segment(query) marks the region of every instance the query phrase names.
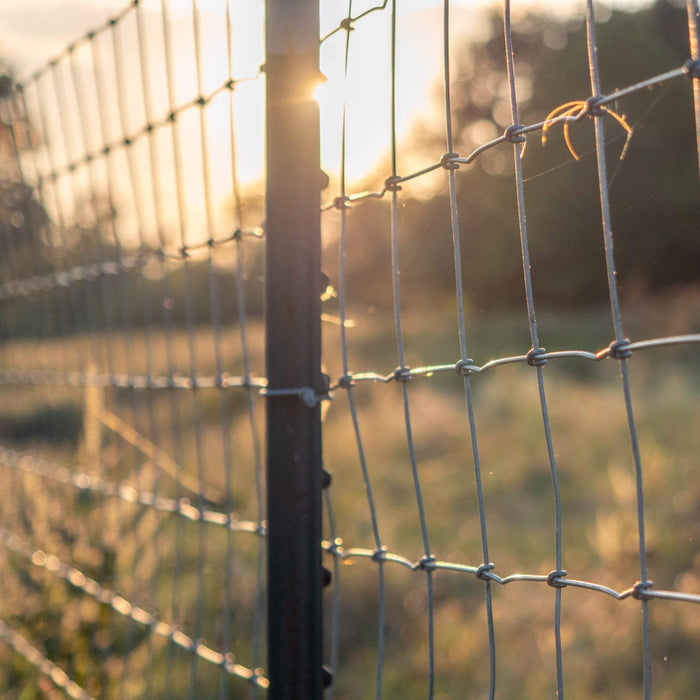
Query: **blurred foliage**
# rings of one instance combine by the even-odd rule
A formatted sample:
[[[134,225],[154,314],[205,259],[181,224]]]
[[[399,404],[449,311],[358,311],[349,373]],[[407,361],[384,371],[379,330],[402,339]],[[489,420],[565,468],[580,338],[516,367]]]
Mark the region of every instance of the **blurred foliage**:
[[[83,417],[81,408],[75,404],[66,403],[58,405],[44,405],[31,412],[20,414],[8,414],[0,416],[0,439],[5,441],[9,440],[14,444],[21,444],[34,441],[43,441],[56,443],[65,442],[77,447],[81,431]]]
[[[611,118],[605,121],[606,149],[618,279],[623,295],[644,295],[700,281],[698,175],[691,84],[683,78],[636,93],[609,106],[627,118],[634,131],[623,161],[619,160],[627,133]],[[523,163],[528,231],[536,302],[554,307],[595,305],[608,298],[592,120],[571,126],[571,138],[582,160],[575,161],[565,147],[560,125],[549,129],[547,146],[540,145],[540,133],[529,134]],[[524,301],[511,145],[503,144],[480,155],[472,165],[461,167],[456,176],[465,291],[477,307],[516,306]],[[527,10],[513,18],[513,39],[520,124],[540,122],[558,105],[591,96],[584,25],[580,18],[564,20],[542,11]],[[602,92],[608,93],[681,66],[688,56],[687,16],[684,7],[662,0],[637,12],[615,10],[601,14],[597,37]],[[456,150],[462,155],[502,133],[511,122],[500,11],[493,9],[487,18],[487,39],[458,48],[452,67],[453,124]],[[400,198],[401,274],[406,297],[452,291],[454,279],[449,200],[444,179],[431,197],[412,195],[411,183],[406,184]],[[348,264],[353,296],[374,303],[392,298],[374,281],[383,277],[390,257],[388,203],[369,200],[350,209],[348,240],[368,253]],[[412,144],[433,160],[436,148],[444,147],[444,135],[426,136],[424,128]]]

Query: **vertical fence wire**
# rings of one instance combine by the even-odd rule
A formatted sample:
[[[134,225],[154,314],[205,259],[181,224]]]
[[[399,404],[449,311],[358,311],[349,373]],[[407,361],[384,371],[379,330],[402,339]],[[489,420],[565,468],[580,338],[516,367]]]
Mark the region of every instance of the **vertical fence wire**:
[[[519,231],[532,350],[528,354],[528,363],[536,368],[539,398],[555,505],[555,570],[547,581],[555,587],[554,631],[557,675],[557,697],[564,698],[564,690],[561,627],[562,585],[556,579],[567,575],[562,566],[562,508],[558,472],[553,443],[546,397],[543,370],[546,361],[541,359],[544,349],[540,348],[533,292],[526,217],[522,162],[522,154],[526,137],[516,135],[511,138],[513,145]],[[505,0],[504,11],[504,27],[506,59],[512,124],[511,133],[520,128],[519,124],[511,27],[511,7],[510,0]]]
[[[481,462],[478,445],[475,413],[470,374],[468,370],[461,369],[474,364],[468,356],[466,327],[464,305],[464,283],[462,277],[462,260],[455,170],[460,166],[449,161],[455,157],[452,118],[450,62],[450,1],[445,0],[443,8],[443,70],[447,152],[443,158],[447,170],[450,207],[450,218],[454,257],[459,340],[460,344],[460,359],[457,365],[457,371],[463,375],[464,388],[477,496],[479,523],[484,572],[492,568],[489,557],[484,496],[481,471]],[[485,589],[485,597],[489,646],[489,699],[494,700],[496,686],[496,647],[491,584],[490,579],[483,577]]]
[[[208,141],[206,116],[201,98],[203,91],[202,60],[199,7],[197,0],[192,0],[192,25],[197,93],[200,97],[198,113],[200,142],[201,172],[204,195],[204,208],[205,228],[209,242],[214,240],[211,204],[209,170],[207,155]],[[206,553],[207,549],[207,530],[202,519],[200,519],[197,561],[197,602],[195,611],[194,632],[196,637],[201,636],[204,610]],[[202,431],[202,400],[196,385],[193,389],[193,397],[196,403],[194,410],[198,478],[204,483],[204,445]],[[190,365],[193,378],[198,373],[197,352],[194,340],[195,336],[194,314],[191,308],[188,314],[189,335],[192,339],[190,346]],[[188,697],[193,700],[198,696],[198,672],[199,660],[193,656],[190,677],[190,688]],[[218,311],[212,305],[211,312],[215,335],[214,346],[216,373],[220,376],[220,359],[217,338]],[[207,254],[210,291],[210,298],[218,303],[218,299],[212,285],[212,247],[208,246]],[[229,471],[228,453],[225,457],[225,469]],[[200,497],[198,505],[201,510],[204,506],[204,499]]]
[[[138,70],[142,91],[144,117],[149,125],[153,120],[153,114],[151,94],[152,89],[148,72],[149,59],[144,24],[143,10],[139,4],[135,11],[138,53]],[[162,199],[157,147],[153,130],[147,136],[148,159],[154,219],[158,244],[162,248],[165,244],[161,203]],[[160,541],[162,518],[152,538],[154,561],[148,587],[153,591],[157,585],[162,545]],[[155,641],[152,635],[147,637],[148,653],[147,665],[150,671],[146,678],[146,694],[153,694],[153,689],[155,670]],[[155,444],[160,444],[158,427],[155,415],[152,397],[148,396],[148,409],[151,435]],[[160,304],[165,313],[162,321],[166,344],[167,372],[171,373],[170,351],[167,347],[169,336],[169,325],[165,306]],[[161,260],[160,266],[161,280],[161,294],[167,299],[167,273]],[[160,469],[156,469],[149,488],[156,494],[160,489]],[[157,602],[151,592],[150,606],[156,607]],[[147,373],[151,377],[150,361]]]
[[[170,119],[170,148],[172,153],[177,214],[177,228],[180,245],[184,247],[186,240],[186,208],[179,126],[177,119]],[[175,114],[176,103],[175,80],[168,0],[161,0],[161,26],[163,39],[167,97],[168,108],[171,115]],[[171,595],[171,614],[175,622],[181,624],[181,606],[180,601],[183,569],[184,565],[181,546],[176,546]],[[168,647],[166,668],[169,672],[173,667],[176,648],[172,642]],[[178,520],[175,526],[175,540],[181,544],[184,540],[184,522]],[[189,298],[189,276],[186,258],[184,264],[185,268],[184,273],[185,295]],[[176,417],[179,411],[173,396],[171,403],[171,420]],[[176,486],[176,494],[179,499],[182,495],[178,479]],[[188,335],[192,330],[188,327]],[[180,459],[177,464],[182,464]],[[182,449],[178,440],[178,446]]]
[[[632,402],[627,361],[631,356],[629,342],[624,336],[617,281],[617,273],[614,253],[605,147],[605,138],[603,116],[596,108],[595,101],[600,97],[600,80],[595,28],[595,13],[593,0],[587,0],[586,18],[587,45],[592,96],[591,110],[595,126],[595,136],[596,156],[607,273],[612,319],[615,331],[615,336],[613,357],[619,360],[624,400],[634,464],[637,511],[638,544],[640,575],[636,596],[641,600],[642,619],[643,684],[645,700],[651,700],[651,660],[648,599],[644,596],[644,590],[652,585],[647,576],[647,564],[642,463]]]
[[[224,451],[225,473],[225,511],[230,514],[234,508],[232,496],[233,460],[230,432],[231,426],[223,388],[219,386],[219,408],[221,419],[221,435]],[[229,529],[226,534],[226,547],[224,568],[223,631],[222,639],[224,648],[231,648],[230,626],[233,606],[232,594],[234,558],[233,551],[233,532]],[[217,377],[222,377],[223,367],[221,353],[221,323],[219,307],[219,291],[213,264],[213,252],[210,247],[209,254],[210,295],[213,321],[214,321],[215,369]],[[230,92],[228,102],[229,136],[231,143],[231,169],[235,223],[235,229],[240,231],[240,196],[236,174],[235,130],[233,111],[233,96]],[[225,18],[226,26],[226,59],[229,80],[233,80],[232,41],[231,31],[230,2],[227,1]],[[227,679],[221,675],[218,696],[220,700],[224,700],[227,693]],[[216,237],[209,231],[210,241]],[[208,229],[213,225],[208,219]],[[208,167],[206,171],[208,177]]]
[[[111,41],[117,104],[117,124],[124,143],[128,145],[132,128],[128,114],[129,100],[124,61],[125,58],[120,34],[123,30],[123,24],[112,24],[109,34]],[[147,226],[145,214],[146,196],[139,184],[138,167],[134,148],[127,148],[126,155],[131,195],[134,206],[139,249],[146,250],[148,245],[146,232]],[[152,300],[143,286],[141,286],[142,311],[144,325],[143,344],[145,356],[145,371],[147,380],[150,384],[153,351],[152,330],[153,321]],[[129,625],[125,638],[124,671],[120,680],[120,694],[122,698],[127,698],[129,692],[126,685],[132,655],[130,650],[134,644],[136,629],[134,625]],[[149,425],[148,433],[154,444],[160,444],[155,429],[156,422],[153,414],[152,397],[148,392],[145,401]],[[135,581],[135,568],[138,562],[134,556],[131,566],[131,579],[126,589],[126,597],[132,600],[136,588]],[[134,425],[140,425],[136,407],[136,398],[132,391],[132,413]],[[135,18],[138,32],[139,26],[139,5],[135,9]],[[128,353],[133,352],[133,346],[126,349]],[[135,453],[134,466],[138,458]],[[123,536],[128,536],[126,528]]]
[[[360,426],[357,406],[352,389],[347,332],[348,319],[347,308],[346,264],[347,252],[347,113],[347,97],[343,105],[341,132],[341,148],[339,178],[340,184],[340,217],[338,302],[340,323],[339,327],[341,346],[343,381],[347,389],[347,396],[355,443],[357,449],[370,519],[376,557],[378,562],[377,575],[378,579],[377,620],[377,654],[375,692],[375,697],[379,700],[382,696],[385,645],[386,609],[384,568],[383,561],[384,548],[380,533],[375,500]],[[353,13],[353,0],[349,0],[348,5],[343,65],[343,75],[347,87]],[[334,608],[338,606],[339,601],[334,601]],[[333,665],[334,671],[337,666],[337,661]],[[339,652],[334,649],[334,657]]]
[[[688,65],[693,84],[694,106],[694,110],[696,134],[696,144],[698,155],[698,167],[700,171],[700,7],[697,0],[687,0],[688,29],[689,33],[690,61]]]
[[[431,554],[427,524],[412,430],[408,385],[410,377],[407,373],[408,368],[405,362],[404,341],[402,325],[399,273],[398,212],[400,187],[396,181],[398,179],[397,162],[396,90],[397,8],[396,0],[392,0],[391,9],[391,114],[390,119],[391,147],[391,176],[389,182],[391,193],[391,235],[392,279],[395,328],[399,366],[396,371],[396,379],[401,385],[405,430],[412,477],[418,511],[424,554],[420,567],[425,571],[427,583],[428,649],[428,672],[427,697],[432,699],[434,692],[434,676],[435,670],[434,647],[434,610],[433,587],[433,567],[435,559]]]

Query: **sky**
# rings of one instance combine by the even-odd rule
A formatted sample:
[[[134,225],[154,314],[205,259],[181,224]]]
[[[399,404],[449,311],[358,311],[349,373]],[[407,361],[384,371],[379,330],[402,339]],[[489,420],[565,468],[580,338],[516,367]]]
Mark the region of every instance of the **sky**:
[[[0,55],[11,60],[20,70],[20,75],[35,69],[77,36],[100,24],[109,16],[117,12],[127,5],[127,0],[3,0],[0,4]],[[442,0],[400,0],[401,12],[441,11],[443,4]],[[321,0],[323,19],[328,23],[333,14],[343,16],[347,7],[347,0]],[[580,0],[543,0],[539,2],[514,2],[513,7],[535,4],[553,7],[584,5]],[[452,0],[451,6],[458,11],[489,3],[488,0]],[[226,0],[198,0],[199,9],[217,11]],[[608,4],[621,7],[638,6],[648,4],[649,0],[611,0]],[[170,7],[188,8],[191,0],[170,0]],[[360,11],[366,6],[377,4],[373,1],[355,0],[354,6]],[[159,4],[157,0],[143,0],[145,7]],[[244,0],[250,4],[257,0]]]
[[[3,0],[0,4],[0,56],[10,60],[20,78],[29,75],[69,43],[123,8],[126,0]],[[386,124],[388,120],[387,80],[389,59],[388,12],[377,12],[358,23],[352,37],[351,74],[359,78],[348,81],[348,99],[355,106],[354,123],[363,135],[363,146],[353,148],[354,159],[348,162],[350,178],[359,177],[372,168],[386,146]],[[402,92],[398,115],[399,133],[407,133],[415,115],[432,102],[433,86],[438,79],[441,65],[440,42],[442,15],[442,0],[400,0],[400,77],[405,76],[410,87]],[[330,80],[316,92],[323,108],[324,164],[332,170],[337,170],[341,135],[332,126],[339,125],[344,93],[343,69],[344,33],[339,33],[324,44],[321,55],[322,69]],[[321,34],[335,27],[347,12],[347,0],[321,0]],[[262,27],[255,27],[255,18],[245,17],[246,54],[252,53],[262,62],[260,42]],[[453,24],[457,33],[462,31],[470,8],[485,4],[484,0],[453,0]],[[253,180],[261,175],[261,165],[251,154],[244,156],[243,180]],[[169,6],[175,15],[182,14],[183,31],[188,31],[187,20],[191,0],[169,0]],[[200,12],[222,17],[225,0],[199,0]],[[376,4],[376,0],[354,0],[354,15]],[[159,0],[144,0],[143,5],[145,11],[160,6]],[[262,7],[261,1],[246,0],[232,5]],[[414,51],[417,45],[434,47],[431,51]],[[218,58],[225,61],[221,46]],[[252,136],[249,142],[260,140]]]
[[[348,80],[344,80],[345,32],[339,32],[322,44],[321,69],[328,79],[315,93],[321,106],[322,166],[331,177],[337,177],[340,165],[340,146],[343,103],[347,100],[347,172],[349,182],[361,180],[385,158],[390,144],[390,74],[389,11],[371,13],[357,23],[351,35]],[[9,63],[22,81],[67,46],[126,7],[126,0],[1,0],[0,5],[0,57]],[[442,26],[443,0],[399,0],[397,27],[397,130],[400,140],[414,131],[419,120],[440,126],[443,120],[438,99],[442,68]],[[263,130],[264,83],[259,79],[237,86],[234,97],[239,177],[244,186],[262,181],[264,153]],[[263,0],[233,0],[233,77],[254,77],[265,58],[262,43]],[[203,93],[211,92],[226,79],[227,57],[224,23],[226,0],[198,0],[203,41]],[[174,47],[177,103],[187,102],[198,94],[193,56],[191,0],[168,0]],[[121,133],[116,104],[109,105],[107,125],[111,141],[142,124],[144,105],[139,81],[128,78],[139,74],[135,24],[122,26],[125,82],[129,104]],[[222,202],[229,198],[232,186],[227,159],[221,157],[228,141],[228,101],[223,95],[207,107],[214,201]],[[155,118],[168,113],[159,0],[142,0],[149,54],[151,106]],[[184,160],[194,165],[185,168],[185,188],[192,192],[201,190],[201,164],[196,109],[182,119]],[[457,47],[464,36],[478,36],[475,7],[503,3],[486,0],[451,0],[452,43]],[[347,0],[321,0],[321,35],[333,29],[347,13]],[[88,133],[69,133],[63,158],[68,162],[80,154],[80,145],[96,148],[101,141],[93,122]],[[513,1],[513,12],[534,3],[551,11],[584,13],[584,0]],[[89,83],[92,57],[86,45],[73,58]],[[202,197],[200,192],[190,203],[191,216],[201,219]],[[353,15],[380,3],[375,0],[354,0]],[[166,199],[174,195],[175,183],[165,177],[162,185]],[[643,0],[613,0],[615,5],[628,7],[643,4]],[[144,148],[138,157],[138,170],[147,170]],[[112,45],[105,43],[102,49],[104,61]],[[56,133],[53,139],[66,141],[65,135]],[[97,104],[89,104],[88,112],[97,111]]]

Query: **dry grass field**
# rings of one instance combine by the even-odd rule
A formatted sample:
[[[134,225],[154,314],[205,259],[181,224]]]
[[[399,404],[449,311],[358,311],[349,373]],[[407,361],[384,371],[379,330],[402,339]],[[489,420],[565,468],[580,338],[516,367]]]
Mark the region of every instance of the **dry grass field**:
[[[265,665],[259,575],[264,539],[251,532],[232,532],[91,490],[97,484],[125,482],[136,490],[201,503],[197,493],[207,486],[205,507],[254,523],[259,518],[251,415],[262,440],[264,401],[245,389],[144,390],[4,385],[1,482],[3,491],[2,528],[35,549],[33,557],[4,549],[1,560],[3,587],[0,615],[92,694],[108,697],[185,697],[191,686],[193,655],[124,615],[86,593],[75,571],[65,580],[45,563],[50,554],[215,650],[233,649],[236,662],[250,668]],[[633,466],[617,363],[569,359],[550,362],[544,373],[562,496],[563,563],[570,577],[624,590],[639,578]],[[697,593],[700,588],[698,476],[700,363],[693,345],[637,352],[629,365],[644,468],[649,573],[657,588]],[[534,369],[520,363],[496,368],[472,379],[491,561],[500,577],[514,573],[548,574],[554,567],[554,504]],[[408,386],[414,440],[431,550],[439,560],[479,566],[482,558],[472,456],[461,377],[447,373],[414,379]],[[591,699],[639,697],[641,682],[640,603],[580,589],[563,590],[562,632],[566,696]],[[361,382],[353,389],[382,542],[389,551],[417,561],[423,551],[403,418],[400,385]],[[111,356],[113,373],[167,374],[169,352],[178,373],[188,376],[192,346],[199,376],[215,373],[212,331],[202,326],[189,343],[184,329],[176,331],[168,347],[161,331],[120,336],[5,342],[1,354],[4,367],[105,371],[106,366],[79,367],[78,358]],[[498,698],[553,698],[556,681],[553,626],[554,590],[541,583],[516,582],[494,590]],[[435,572],[436,700],[487,697],[489,667],[483,584],[470,574]],[[339,566],[338,664],[334,698],[373,698],[377,660],[378,565],[369,559],[352,559]],[[427,681],[426,574],[386,563],[386,645],[383,688],[385,698],[423,698]],[[375,546],[345,389],[337,389],[324,417],[324,462],[333,479],[330,491],[336,535],[344,548]],[[655,699],[691,697],[698,685],[700,622],[694,605],[655,600],[650,605]],[[454,312],[448,303],[407,310],[404,320],[408,366],[454,362],[459,356]],[[397,363],[391,315],[358,310],[347,333],[352,371],[391,372]],[[698,331],[698,297],[687,291],[683,298],[631,306],[625,314],[632,339]],[[610,341],[608,314],[604,311],[541,315],[542,344],[549,349],[599,350]],[[528,350],[530,344],[523,318],[474,312],[467,321],[472,355],[478,363]],[[61,697],[53,685],[4,645],[0,651],[0,686],[4,698]],[[244,372],[238,328],[230,327],[221,336],[222,368],[233,377]],[[223,673],[202,659],[197,662],[196,698],[217,698]],[[325,325],[325,367],[333,379],[342,375],[338,326]],[[251,372],[263,375],[262,327],[254,320],[249,326]],[[229,679],[229,698],[260,695],[239,678]],[[94,477],[92,483],[68,484],[59,466]],[[327,641],[331,639],[331,592],[327,593]],[[47,460],[54,466],[18,458],[22,453]]]

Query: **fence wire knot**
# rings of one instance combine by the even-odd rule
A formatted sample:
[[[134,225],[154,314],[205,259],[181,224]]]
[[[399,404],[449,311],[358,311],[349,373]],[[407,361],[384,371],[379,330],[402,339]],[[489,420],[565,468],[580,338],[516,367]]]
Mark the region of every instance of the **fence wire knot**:
[[[338,379],[337,386],[344,389],[349,389],[355,385],[352,375],[353,374],[349,372]]]
[[[340,538],[336,538],[329,542],[328,548],[328,552],[336,556],[342,556],[342,550],[343,540]]]
[[[503,134],[504,139],[508,142],[513,144],[520,143],[525,143],[527,139],[526,135],[521,132],[524,127],[520,124],[515,123],[511,125],[506,128]]]
[[[396,381],[400,383],[406,383],[412,380],[411,372],[411,367],[398,367],[393,371],[393,376]]]
[[[353,21],[354,21],[352,17],[346,17],[341,21],[339,25],[340,29],[344,30],[349,32],[354,30]]]
[[[455,160],[460,157],[458,153],[452,152],[447,152],[441,156],[440,161],[441,167],[447,170],[456,170],[460,168],[460,163]]]
[[[382,546],[383,547],[378,548],[373,552],[371,557],[372,561],[379,562],[383,562],[387,560],[387,552],[386,547]]]
[[[459,360],[455,365],[455,372],[459,375],[465,377],[469,376],[475,371],[475,367],[473,359],[467,358],[468,359]]]
[[[431,555],[426,555],[420,559],[417,563],[416,568],[423,571],[430,572],[435,571],[436,567],[436,558]]]
[[[312,408],[316,406],[320,399],[316,394],[313,389],[309,387],[306,387],[299,390],[299,396],[302,401],[307,407]]]
[[[695,59],[689,58],[683,65],[683,70],[686,76],[691,79],[700,79],[700,59]]]
[[[401,177],[397,175],[392,175],[385,180],[384,187],[386,191],[396,192],[401,190],[400,182],[402,181]]]
[[[535,367],[542,367],[547,364],[547,360],[544,356],[546,353],[546,349],[541,347],[536,348],[532,347],[526,355],[526,361],[528,365]]]
[[[266,398],[289,397],[298,397],[308,408],[313,408],[318,405],[321,401],[330,401],[332,397],[327,393],[320,395],[317,394],[312,387],[301,387],[299,388],[286,388],[274,389],[264,388],[260,390],[260,395]]]
[[[638,600],[649,600],[653,597],[645,593],[646,590],[653,587],[653,581],[646,580],[648,581],[637,581],[634,585],[632,589],[632,597]]]
[[[631,358],[632,354],[632,351],[630,347],[631,344],[629,339],[624,338],[624,339],[613,341],[608,347],[610,357],[618,360]]]
[[[572,144],[570,137],[570,125],[572,121],[578,121],[586,116],[597,117],[609,114],[624,128],[628,135],[627,141],[623,149],[620,159],[624,157],[633,130],[627,121],[626,117],[606,107],[602,103],[604,97],[600,95],[594,95],[584,100],[578,100],[565,103],[557,107],[548,114],[543,123],[541,141],[544,146],[547,141],[547,132],[551,125],[559,121],[563,121],[563,132],[566,145],[569,151],[576,161],[580,159]]]
[[[550,586],[556,588],[564,588],[568,585],[565,581],[561,580],[567,576],[568,571],[561,569],[563,570],[554,570],[547,575],[546,583]]]
[[[340,210],[349,208],[350,197],[345,196],[338,196],[333,199],[332,207]]]
[[[496,566],[492,563],[485,563],[480,565],[475,573],[476,578],[480,580],[485,581],[491,580],[491,576],[489,574]]]
[[[592,95],[582,103],[582,109],[578,116],[587,116],[591,117],[604,116],[608,110],[601,104],[602,97],[599,95]]]

